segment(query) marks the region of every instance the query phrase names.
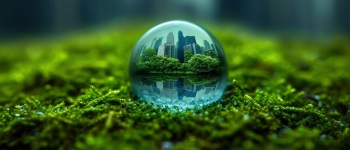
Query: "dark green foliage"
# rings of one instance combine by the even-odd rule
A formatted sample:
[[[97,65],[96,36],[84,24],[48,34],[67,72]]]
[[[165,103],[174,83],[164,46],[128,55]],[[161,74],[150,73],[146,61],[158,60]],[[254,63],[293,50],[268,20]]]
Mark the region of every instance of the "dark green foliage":
[[[189,63],[188,62],[192,57],[193,55],[191,51],[187,50],[184,52],[185,63]]]
[[[234,29],[230,26],[212,29],[226,51],[229,70],[229,86],[221,100],[200,110],[179,110],[174,112],[147,104],[135,97],[131,91],[128,72],[128,64],[133,44],[146,29],[138,25],[109,30],[103,34],[99,33],[86,34],[47,41],[43,39],[31,42],[16,42],[12,44],[0,46],[0,149],[160,149],[165,141],[173,142],[174,149],[348,149],[350,138],[350,75],[349,71],[350,57],[350,43],[347,38],[336,38],[332,41],[317,43],[310,41],[298,41],[294,39],[280,40],[271,38],[251,36]],[[189,77],[187,82],[196,83],[210,82],[211,78],[204,75],[205,81]],[[185,69],[191,67],[187,62],[179,67]],[[151,60],[156,56],[152,51],[147,59]],[[161,61],[172,61],[166,57]]]
[[[167,57],[165,57],[154,55],[147,61],[143,62],[141,61],[137,62],[137,66],[140,71],[147,72],[151,71],[158,72],[168,73],[167,72],[179,71],[179,69],[181,64],[178,59]],[[144,57],[142,54],[141,57]]]
[[[204,55],[209,56],[213,58],[216,58],[217,56],[216,52],[214,50],[208,49],[210,50],[204,50],[204,53],[203,51]]]
[[[188,62],[188,63],[190,66],[190,70],[196,73],[206,73],[219,71],[222,66],[219,65],[219,61],[216,59],[209,56],[202,55],[198,54],[195,54]]]
[[[219,61],[216,59],[209,56],[202,55],[198,54],[192,56],[191,52],[190,51],[186,51],[185,56],[185,60],[189,59],[187,63],[180,63],[178,59],[169,57],[158,56],[153,54],[152,49],[147,49],[145,53],[140,56],[140,59],[136,64],[138,71],[142,73],[150,73],[181,74],[190,74],[211,73],[215,73],[219,72],[223,70],[223,66],[220,66]]]
[[[152,57],[156,55],[156,51],[151,48],[149,48],[145,49],[145,50],[142,54],[139,59],[140,59],[141,62],[145,62],[150,60]]]

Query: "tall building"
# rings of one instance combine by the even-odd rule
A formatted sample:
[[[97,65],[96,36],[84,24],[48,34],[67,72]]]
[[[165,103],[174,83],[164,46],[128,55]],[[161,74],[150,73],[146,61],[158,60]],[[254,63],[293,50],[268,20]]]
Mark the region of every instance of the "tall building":
[[[191,44],[187,44],[189,45],[186,45],[183,47],[184,51],[191,51],[192,55],[193,53],[193,49]]]
[[[184,90],[186,91],[183,92],[183,96],[188,97],[196,97],[196,92],[192,92]]]
[[[217,49],[215,45],[213,44],[211,44],[212,50],[214,50],[218,56],[218,54]]]
[[[167,39],[166,44],[174,44],[174,36],[172,32],[169,32],[167,36]]]
[[[164,84],[162,85],[160,85],[158,86],[163,88],[160,90],[160,94],[159,95],[170,98],[171,99],[177,99],[178,94],[176,85],[177,81],[160,81]]]
[[[143,44],[144,45],[140,45],[137,52],[137,56],[143,55],[142,54],[146,48],[147,47]]]
[[[163,81],[163,87],[165,88],[172,89],[176,89],[177,83],[176,85],[177,81]]]
[[[171,57],[176,58],[176,52],[174,42],[174,36],[172,32],[169,32],[167,36],[167,40],[165,44],[165,54],[163,55]]]
[[[136,63],[139,59],[139,58],[142,54],[146,48],[147,47],[143,44],[141,45],[139,45],[138,50],[134,53],[132,55],[132,60],[131,58],[132,62],[131,64],[133,65],[130,67],[135,67]]]
[[[178,58],[181,64],[182,63],[184,62],[184,49],[183,49],[185,44],[185,40],[183,34],[183,33],[180,29],[178,32],[178,39],[177,52]]]
[[[200,46],[198,44],[194,43],[192,43],[193,54],[203,54],[203,51],[202,51]]]
[[[211,44],[212,49],[215,51],[216,51],[216,48],[214,44]]]
[[[194,43],[190,44],[184,46],[184,51],[191,51],[191,52],[193,55],[198,54],[203,54],[203,52],[201,48],[198,44]]]
[[[160,56],[165,56],[165,44],[161,44],[158,48],[157,51],[157,55]]]
[[[156,51],[157,54],[158,52],[158,48],[162,43],[163,37],[159,37],[155,42],[152,48]]]
[[[157,89],[162,90],[163,90],[164,85],[163,87],[163,81],[156,81],[156,85]]]
[[[202,52],[204,52],[205,49],[204,46],[200,46]]]
[[[188,50],[193,56],[194,53],[192,52],[194,52],[192,48],[192,45],[190,44],[186,45],[184,47],[184,52],[185,54]],[[185,57],[185,62],[188,62],[189,60],[190,59]]]
[[[203,40],[204,46],[204,50],[212,49],[211,48],[209,42],[207,40]],[[213,50],[214,50],[214,49],[213,48]]]
[[[155,43],[156,42],[158,38],[156,36],[155,39],[154,37],[150,46],[150,48],[153,48]]]
[[[191,85],[186,85],[184,86],[184,90],[191,91],[189,92],[194,92],[194,93],[199,91],[205,86],[201,85],[189,84]]]
[[[185,39],[185,45],[192,44],[194,43],[197,44],[196,41],[195,36],[186,36]]]
[[[175,51],[176,53],[175,46],[176,45],[170,44],[164,44],[165,46],[165,51],[164,56],[166,56],[176,58],[176,54]]]
[[[184,88],[184,79],[183,78],[179,78],[177,82],[176,81],[176,85],[178,93],[176,94],[178,94],[178,98],[179,100],[183,100],[184,95],[183,95],[185,91],[183,88]]]

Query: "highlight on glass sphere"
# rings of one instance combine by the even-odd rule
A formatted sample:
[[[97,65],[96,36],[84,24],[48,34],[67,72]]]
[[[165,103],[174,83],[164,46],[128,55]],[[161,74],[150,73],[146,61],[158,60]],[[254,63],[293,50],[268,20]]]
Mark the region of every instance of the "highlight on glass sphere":
[[[156,26],[145,33],[137,43],[133,50],[130,61],[129,70],[131,78],[131,85],[135,94],[142,100],[145,100],[154,104],[166,107],[191,108],[198,106],[200,107],[216,101],[221,98],[226,87],[227,75],[227,67],[224,52],[220,44],[212,34],[200,27],[192,23],[184,21],[169,21]]]

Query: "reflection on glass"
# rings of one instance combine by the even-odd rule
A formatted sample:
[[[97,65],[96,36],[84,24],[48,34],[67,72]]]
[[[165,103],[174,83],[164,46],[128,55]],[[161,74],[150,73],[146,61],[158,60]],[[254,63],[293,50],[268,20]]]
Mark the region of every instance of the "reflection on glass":
[[[200,108],[201,107],[209,104],[221,99],[222,96],[226,87],[227,76],[223,75],[220,76],[216,75],[203,75],[192,77],[194,76],[182,75],[166,75],[161,76],[157,75],[153,76],[148,75],[146,76],[132,76],[131,82],[134,93],[142,100],[152,103],[161,107],[180,108],[188,108],[190,109],[196,107]]]

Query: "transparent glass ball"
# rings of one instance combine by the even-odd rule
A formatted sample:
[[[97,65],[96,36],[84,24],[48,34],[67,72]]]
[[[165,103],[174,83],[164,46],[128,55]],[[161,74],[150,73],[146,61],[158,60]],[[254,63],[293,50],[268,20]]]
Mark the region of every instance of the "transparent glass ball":
[[[222,96],[226,87],[227,75],[227,69],[226,60],[223,48],[215,37],[211,33],[197,25],[184,21],[169,21],[155,26],[144,34],[137,43],[133,50],[130,61],[129,70],[131,78],[131,85],[134,93],[142,100],[164,107],[191,108],[203,106],[219,100]]]

